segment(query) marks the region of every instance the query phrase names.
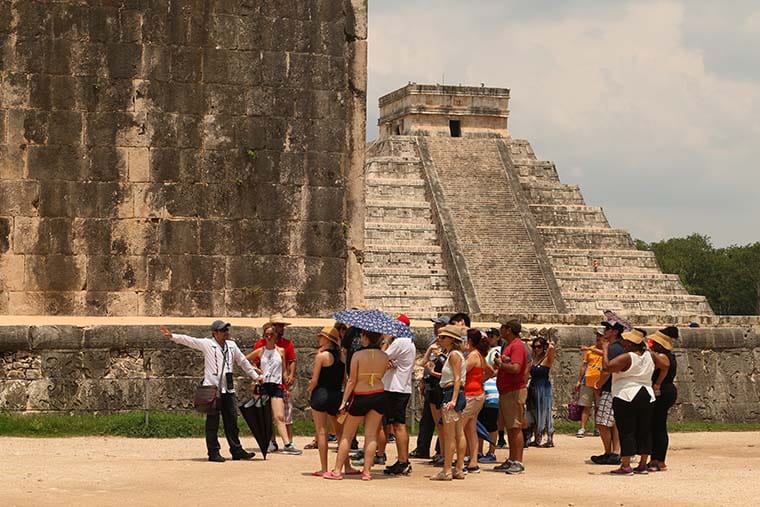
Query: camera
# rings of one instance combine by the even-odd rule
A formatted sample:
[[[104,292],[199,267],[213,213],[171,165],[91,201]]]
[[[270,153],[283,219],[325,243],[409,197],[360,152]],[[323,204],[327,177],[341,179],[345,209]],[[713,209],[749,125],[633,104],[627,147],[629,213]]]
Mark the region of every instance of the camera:
[[[234,389],[233,377],[233,373],[230,371],[225,374],[226,384],[226,388],[229,392],[230,391]]]

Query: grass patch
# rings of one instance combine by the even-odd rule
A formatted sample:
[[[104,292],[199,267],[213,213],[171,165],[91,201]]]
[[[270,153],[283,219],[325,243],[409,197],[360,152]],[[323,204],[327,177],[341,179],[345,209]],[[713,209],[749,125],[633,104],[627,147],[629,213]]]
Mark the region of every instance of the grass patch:
[[[151,412],[146,426],[144,411],[102,415],[64,415],[56,414],[34,415],[24,415],[0,413],[0,436],[33,437],[114,436],[136,438],[171,438],[204,437],[205,416],[193,413]],[[675,422],[671,422],[668,429],[672,432],[727,432],[760,431],[760,423]],[[314,425],[312,420],[296,420],[293,426],[294,434],[302,436],[310,436],[314,434]],[[575,434],[578,428],[578,423],[560,419],[555,419],[555,431],[559,434]],[[250,434],[247,425],[240,417],[238,423],[244,435]],[[220,437],[224,433],[220,427]]]

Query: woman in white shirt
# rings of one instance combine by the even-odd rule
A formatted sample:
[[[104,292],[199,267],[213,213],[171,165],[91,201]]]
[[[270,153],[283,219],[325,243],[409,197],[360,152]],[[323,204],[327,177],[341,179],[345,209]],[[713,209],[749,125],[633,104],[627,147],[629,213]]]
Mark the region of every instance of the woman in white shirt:
[[[637,327],[631,331],[622,334],[622,344],[627,352],[612,359],[608,359],[609,341],[602,341],[603,359],[603,372],[612,373],[612,384],[613,408],[621,446],[621,466],[610,473],[617,475],[648,474],[647,463],[652,444],[651,427],[652,404],[655,400],[655,394],[652,387],[652,374],[659,360],[646,349],[646,333]],[[640,455],[639,465],[635,468],[630,467],[631,458],[635,453]]]

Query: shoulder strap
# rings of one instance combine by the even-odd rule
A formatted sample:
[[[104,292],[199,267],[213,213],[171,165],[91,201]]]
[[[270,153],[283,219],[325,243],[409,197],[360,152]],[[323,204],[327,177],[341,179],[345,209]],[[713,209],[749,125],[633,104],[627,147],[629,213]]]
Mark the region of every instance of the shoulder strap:
[[[225,340],[225,345],[223,349],[222,350],[223,360],[218,380],[218,387],[221,394],[221,384],[222,378],[224,375],[224,368],[227,361],[227,344]]]

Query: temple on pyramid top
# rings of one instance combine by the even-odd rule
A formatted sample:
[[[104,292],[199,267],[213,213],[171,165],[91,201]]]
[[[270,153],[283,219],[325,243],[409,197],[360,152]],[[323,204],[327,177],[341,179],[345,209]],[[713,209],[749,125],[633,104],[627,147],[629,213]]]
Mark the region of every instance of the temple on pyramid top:
[[[411,83],[406,86],[379,98],[380,114],[378,122],[381,139],[394,135],[413,135],[459,137],[508,137],[509,89],[503,88],[437,85],[424,85]]]

